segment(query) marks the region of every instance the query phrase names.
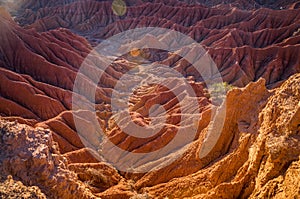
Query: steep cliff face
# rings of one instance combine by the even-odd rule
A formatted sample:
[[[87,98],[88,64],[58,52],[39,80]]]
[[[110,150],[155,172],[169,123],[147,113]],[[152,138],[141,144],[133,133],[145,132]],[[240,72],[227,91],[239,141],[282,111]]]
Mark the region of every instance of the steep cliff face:
[[[12,177],[13,176],[8,176],[6,180],[3,183],[1,177],[0,188],[0,197],[3,198],[21,198],[28,199],[35,198],[44,199],[46,198],[45,194],[43,194],[39,188],[35,186],[31,187],[27,186],[24,186],[22,182],[13,180]]]
[[[299,2],[290,1],[282,8],[283,1],[227,1],[226,5],[216,1],[180,1],[175,0],[157,1],[128,1],[125,14],[121,16],[113,10],[111,2],[91,0],[41,1],[24,0],[20,5],[15,7],[14,18],[4,8],[0,8],[0,167],[2,186],[18,186],[11,193],[26,190],[30,194],[55,198],[222,198],[292,198],[299,195],[300,103],[300,64],[299,59],[300,25]],[[94,46],[118,33],[141,27],[159,27],[178,31],[194,39],[204,47],[200,50],[188,45],[173,53],[155,49],[133,49],[117,58],[106,68],[94,51]],[[217,91],[212,91],[192,64],[177,54],[189,52],[190,60],[201,60],[204,50],[211,56],[224,80],[234,86],[229,86],[226,101],[222,104],[225,95],[217,92],[219,84],[213,85]],[[182,42],[160,33],[156,37],[147,35],[147,42],[167,46]],[[129,134],[131,121],[140,127],[162,127],[155,135],[144,138],[148,131],[138,131],[140,135]],[[139,65],[153,63],[146,66],[165,78],[162,85],[151,82],[139,87],[134,87],[136,83],[154,79],[153,75]],[[173,147],[179,153],[146,155],[161,150],[178,137]],[[115,115],[115,107],[128,109],[128,115]],[[189,91],[177,80],[183,80],[192,87]],[[146,172],[135,173],[154,165],[156,169]],[[75,81],[79,76],[81,90],[76,90]],[[169,70],[181,73],[180,78],[172,76]],[[119,85],[125,74],[130,81]],[[139,154],[141,158],[132,160],[130,154]],[[131,153],[116,154],[115,148]],[[84,64],[89,66],[88,71],[79,71]],[[128,102],[123,99],[126,92],[130,92]],[[132,166],[131,170],[121,169],[123,165]],[[186,139],[191,132],[195,133],[190,141]],[[14,182],[11,178],[4,182],[8,175],[13,175]],[[169,69],[161,68],[159,64],[167,65]],[[112,96],[117,95],[117,101],[113,102]],[[74,98],[80,100],[81,104],[74,102]],[[108,49],[117,50],[112,44]],[[136,43],[143,43],[140,38]],[[16,181],[21,181],[26,187]],[[263,8],[270,7],[278,10]]]
[[[62,155],[58,152],[57,144],[53,143],[51,131],[40,128],[35,129],[15,123],[1,121],[1,169],[3,174],[10,174],[27,185],[35,185],[40,187],[43,192],[53,197],[62,196],[75,199],[79,194],[84,197],[98,196],[102,198],[130,197],[177,198],[191,197],[198,198],[271,198],[292,198],[299,195],[300,188],[298,183],[299,177],[300,119],[300,75],[298,74],[288,79],[282,86],[269,92],[265,87],[263,79],[242,89],[235,88],[229,92],[227,96],[225,124],[220,137],[212,151],[203,159],[199,159],[199,151],[205,142],[202,136],[192,142],[186,153],[172,164],[159,170],[137,175],[127,174],[123,177],[107,163],[95,161],[87,156],[88,152],[83,150]],[[210,125],[200,132],[204,136]],[[210,140],[215,138],[207,136]]]
[[[70,198],[76,195],[80,198],[93,198],[93,194],[86,193],[84,184],[80,182],[75,174],[67,169],[67,159],[60,154],[57,144],[52,140],[52,134],[49,130],[39,129],[34,129],[31,127],[24,125],[17,124],[16,122],[9,122],[1,120],[0,124],[1,134],[0,132],[1,142],[1,165],[0,169],[3,176],[8,175],[12,175],[14,179],[19,180],[28,186],[37,185],[49,198]],[[36,190],[37,193],[41,198],[43,195]],[[7,183],[8,185],[12,184],[10,178]],[[22,183],[18,185],[22,187]],[[34,188],[31,188],[33,193]]]
[[[212,153],[207,157],[212,157],[216,154],[221,154],[215,159],[210,158],[210,164],[204,168],[198,170],[192,174],[184,177],[174,179],[166,183],[156,185],[150,188],[142,189],[154,196],[165,197],[165,196],[177,198],[191,197],[198,198],[281,198],[292,198],[299,195],[299,185],[296,183],[299,178],[299,118],[299,74],[292,77],[288,80],[279,88],[274,90],[270,93],[264,87],[262,82],[252,83],[242,90],[234,89],[228,93],[227,110],[226,122],[219,141]],[[224,153],[224,146],[228,146],[228,150]],[[147,180],[156,179],[154,178],[148,178]]]
[[[249,10],[244,10],[236,8],[248,2],[234,1],[228,1],[226,6],[207,7],[200,4],[171,1],[159,1],[147,2],[128,6],[124,15],[119,16],[114,13],[111,2],[102,2],[91,0],[87,1],[71,1],[58,4],[53,2],[36,4],[37,8],[28,3],[23,6],[16,18],[19,23],[27,28],[33,28],[39,31],[45,31],[55,29],[60,27],[67,28],[87,38],[93,45],[97,45],[101,41],[126,30],[144,27],[159,27],[171,29],[181,32],[191,37],[205,47],[217,65],[225,81],[240,87],[246,86],[250,81],[257,81],[260,77],[264,77],[269,85],[275,85],[296,72],[300,72],[298,55],[300,38],[299,33],[300,8],[295,5],[292,9],[275,10],[264,8]],[[284,3],[276,0],[276,2],[261,2],[259,4],[280,5]],[[201,3],[219,5],[220,1],[198,1]],[[289,0],[284,7],[297,2]],[[259,3],[253,1],[250,5]]]

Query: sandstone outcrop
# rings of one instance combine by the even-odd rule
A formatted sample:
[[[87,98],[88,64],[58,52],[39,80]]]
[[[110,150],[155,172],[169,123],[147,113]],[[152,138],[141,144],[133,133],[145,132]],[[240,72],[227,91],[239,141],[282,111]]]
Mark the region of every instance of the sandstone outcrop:
[[[71,197],[77,191],[82,190],[81,194],[92,194],[106,198],[125,197],[182,198],[186,197],[203,198],[271,198],[290,198],[295,197],[299,194],[300,188],[298,184],[299,171],[299,152],[300,142],[299,135],[300,109],[299,102],[300,96],[299,73],[288,79],[282,86],[274,90],[268,91],[264,85],[264,80],[249,84],[246,88],[241,89],[235,88],[228,93],[227,98],[225,124],[218,142],[211,152],[203,159],[199,159],[199,152],[205,141],[205,136],[209,139],[215,139],[204,133],[209,129],[210,125],[201,131],[201,136],[192,143],[186,153],[172,164],[160,170],[138,175],[126,174],[122,177],[106,162],[96,162],[85,163],[78,158],[74,161],[71,154],[60,155],[57,146],[52,139],[52,132],[41,128],[33,129],[29,127],[10,122],[1,121],[1,154],[2,160],[1,167],[2,173],[13,175],[27,185],[38,185],[44,193],[49,194],[50,189],[52,195],[62,194],[66,197]],[[61,186],[54,187],[50,185],[60,179]],[[82,150],[76,153],[87,153]],[[85,190],[84,186],[90,189]],[[67,188],[59,189],[66,186]]]
[[[57,198],[71,198],[77,195],[81,198],[93,198],[94,196],[86,192],[85,187],[78,179],[76,175],[67,169],[67,159],[60,154],[57,144],[53,141],[51,132],[40,128],[34,129],[31,127],[24,125],[17,124],[16,122],[9,122],[1,120],[0,128],[1,130],[1,173],[3,176],[8,175],[12,175],[14,179],[22,181],[25,185],[30,186],[37,185],[48,197]]]
[[[299,33],[299,25],[300,15],[299,8],[291,9],[275,10],[264,8],[252,10],[240,10],[233,5],[242,5],[246,2],[229,1],[226,3],[235,2],[231,6],[211,7],[207,7],[197,4],[186,4],[182,2],[174,1],[156,1],[135,5],[129,6],[125,15],[121,17],[114,14],[111,8],[111,3],[89,0],[91,1],[74,1],[56,6],[51,6],[42,4],[37,8],[31,8],[27,3],[23,9],[28,8],[25,12],[21,10],[16,19],[19,23],[29,29],[33,28],[39,31],[45,31],[55,29],[60,27],[67,28],[87,38],[93,45],[97,45],[101,41],[121,32],[131,29],[143,27],[158,27],[172,29],[183,33],[191,37],[204,46],[214,60],[223,76],[225,81],[240,87],[246,86],[250,81],[257,81],[260,77],[264,77],[267,81],[266,83],[271,86],[285,79],[296,72],[300,72],[298,59],[300,38]],[[282,5],[283,1],[272,2],[269,5]],[[211,2],[198,1],[201,3],[214,4],[218,4],[219,1]],[[262,2],[256,3],[256,5],[261,4],[266,4]],[[255,1],[249,3],[251,6]],[[290,4],[295,3],[292,0]]]
[[[222,150],[227,144],[228,150],[223,156],[220,152],[217,160],[210,159],[210,165],[182,178],[173,179],[169,182],[157,185],[150,188],[143,188],[144,191],[154,196],[181,198],[193,196],[197,198],[279,198],[283,197],[288,198],[296,197],[299,193],[299,189],[298,185],[294,184],[298,179],[299,169],[299,134],[299,74],[292,77],[279,88],[270,93],[264,88],[262,83],[254,83],[247,86],[243,91],[234,89],[228,93],[228,107],[227,112],[231,112],[225,118],[231,120],[226,122],[220,139],[217,146],[214,150],[218,151],[218,145]],[[233,104],[238,105],[230,100],[236,100],[241,103],[243,108],[234,108]],[[244,103],[254,105],[258,108],[248,107]],[[291,172],[296,174],[292,180],[291,176]],[[209,158],[217,153],[211,153],[208,157]],[[287,186],[286,182],[291,183],[291,187]],[[238,96],[246,98],[238,100]],[[257,102],[247,103],[252,100]],[[291,125],[295,122],[298,125]]]
[[[21,181],[14,181],[12,178],[12,176],[8,176],[8,177],[5,181],[0,183],[0,197],[3,198],[20,198],[29,199],[33,198],[46,199],[46,196],[41,192],[39,188],[35,186],[33,187],[24,186]]]
[[[261,1],[242,1],[228,0],[226,5],[217,1],[183,1],[171,0],[157,1],[128,1],[127,13],[119,17],[111,10],[111,2],[91,0],[37,1],[25,0],[10,13],[1,6],[0,14],[0,160],[1,186],[12,187],[10,192],[0,192],[5,195],[25,190],[29,197],[70,198],[292,198],[299,195],[300,166],[300,60],[300,13],[299,1],[272,1],[268,3]],[[158,27],[175,30],[190,36],[204,47],[198,50],[192,45],[183,46],[175,52],[169,52],[159,49],[133,49],[115,59],[104,69],[106,62],[99,58],[93,50],[100,42],[121,32],[141,27]],[[215,84],[217,91],[213,92],[204,78],[189,61],[178,55],[191,51],[191,60],[201,60],[204,49],[208,52],[225,82],[229,82],[228,93],[219,93],[218,88],[228,84]],[[179,42],[162,33],[155,37],[147,35],[148,42],[169,46]],[[168,152],[155,153],[172,142],[176,138]],[[179,77],[158,65],[167,65],[170,70],[181,73]],[[157,73],[163,85],[156,83],[151,71]],[[149,81],[146,85],[135,87],[138,82]],[[146,130],[133,131],[138,127],[150,127]],[[126,74],[129,81],[119,84]],[[82,64],[89,67],[87,71],[81,71]],[[191,86],[189,90],[182,84],[182,80]],[[75,87],[79,77],[81,90]],[[140,158],[132,159],[131,154],[138,154]],[[148,136],[155,128],[160,130]],[[127,153],[117,153],[120,148]],[[215,73],[210,71],[212,81]],[[124,98],[129,93],[129,99]]]

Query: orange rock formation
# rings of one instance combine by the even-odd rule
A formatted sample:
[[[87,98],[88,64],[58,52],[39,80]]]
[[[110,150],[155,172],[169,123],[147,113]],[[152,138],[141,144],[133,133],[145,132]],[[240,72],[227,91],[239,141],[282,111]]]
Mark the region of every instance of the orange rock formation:
[[[295,198],[300,195],[300,101],[300,30],[299,1],[290,1],[284,6],[285,1],[242,1],[228,0],[224,5],[217,1],[199,1],[202,5],[186,1],[169,0],[145,2],[141,1],[129,1],[125,16],[116,16],[111,9],[111,2],[74,0],[66,1],[37,1],[26,0],[11,14],[1,7],[0,14],[0,170],[2,183],[10,174],[15,181],[10,178],[0,186],[10,186],[20,180],[27,188],[21,184],[7,191],[15,192],[22,188],[37,197],[62,198]],[[81,74],[83,92],[74,91],[74,83],[83,62],[98,43],[120,32],[135,28],[148,26],[172,29],[190,36],[202,45],[212,58],[225,81],[235,86],[228,91],[226,101],[213,101],[214,97],[199,73],[183,58],[172,52],[150,49],[137,49],[119,57],[103,73],[103,78],[95,84],[97,71],[102,69],[99,60],[93,56],[90,62],[91,71]],[[165,82],[173,88],[154,84],[135,88],[129,98],[128,115],[118,120],[114,117],[111,99],[116,85],[125,73],[136,68],[142,62],[151,62],[168,65],[182,74],[195,92],[195,97],[186,91],[183,86],[171,80]],[[126,156],[111,154],[112,158],[108,159],[97,150],[99,146],[108,151],[113,149],[106,145],[107,139],[120,149],[137,154],[149,153],[165,147],[177,134],[180,129],[188,131],[194,128],[196,132],[194,138],[188,143],[174,145],[182,154],[178,156],[174,154],[152,156],[148,159],[142,158],[131,164],[137,168],[161,164],[176,156],[174,161],[158,169],[140,173],[118,170],[115,162],[128,163]],[[129,135],[122,130],[127,128],[129,120],[141,127],[149,126],[152,121],[151,110],[155,109],[159,113],[153,118],[162,122],[157,104],[165,110],[167,116],[162,129],[155,135],[145,138]],[[196,100],[200,109],[185,117],[185,123],[180,123],[185,110],[194,110],[194,106],[190,101],[180,102],[182,96]],[[83,101],[84,107],[76,111],[78,105],[72,101],[74,95]],[[160,38],[149,37],[153,43],[164,41],[166,46],[176,41],[167,41]],[[195,60],[200,56],[199,52],[190,47]],[[89,90],[96,84],[96,95],[90,96]],[[104,135],[95,134],[97,124]],[[139,72],[145,80],[150,74]],[[219,117],[224,117],[224,126],[219,123]],[[82,130],[75,125],[79,120]],[[137,79],[130,75],[133,84]],[[194,121],[192,116],[196,116],[198,120]]]

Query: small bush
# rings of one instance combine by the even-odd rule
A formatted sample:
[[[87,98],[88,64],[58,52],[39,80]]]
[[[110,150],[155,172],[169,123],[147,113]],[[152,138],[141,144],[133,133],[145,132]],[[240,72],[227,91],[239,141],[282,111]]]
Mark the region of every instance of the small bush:
[[[212,85],[211,86],[209,89],[210,97],[211,101],[217,104],[218,105],[220,105],[223,101],[224,100],[226,95],[228,91],[233,90],[231,89],[235,88],[234,86],[227,83],[227,82],[224,82],[220,83],[216,83]]]

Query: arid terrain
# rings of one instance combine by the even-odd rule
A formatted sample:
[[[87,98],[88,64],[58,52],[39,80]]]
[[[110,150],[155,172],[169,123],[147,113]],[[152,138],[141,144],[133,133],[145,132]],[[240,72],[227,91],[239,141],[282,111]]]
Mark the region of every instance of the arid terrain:
[[[180,0],[127,1],[67,0],[32,0],[12,1],[0,1],[0,198],[102,198],[107,199],[148,198],[300,198],[300,1],[295,1]]]

